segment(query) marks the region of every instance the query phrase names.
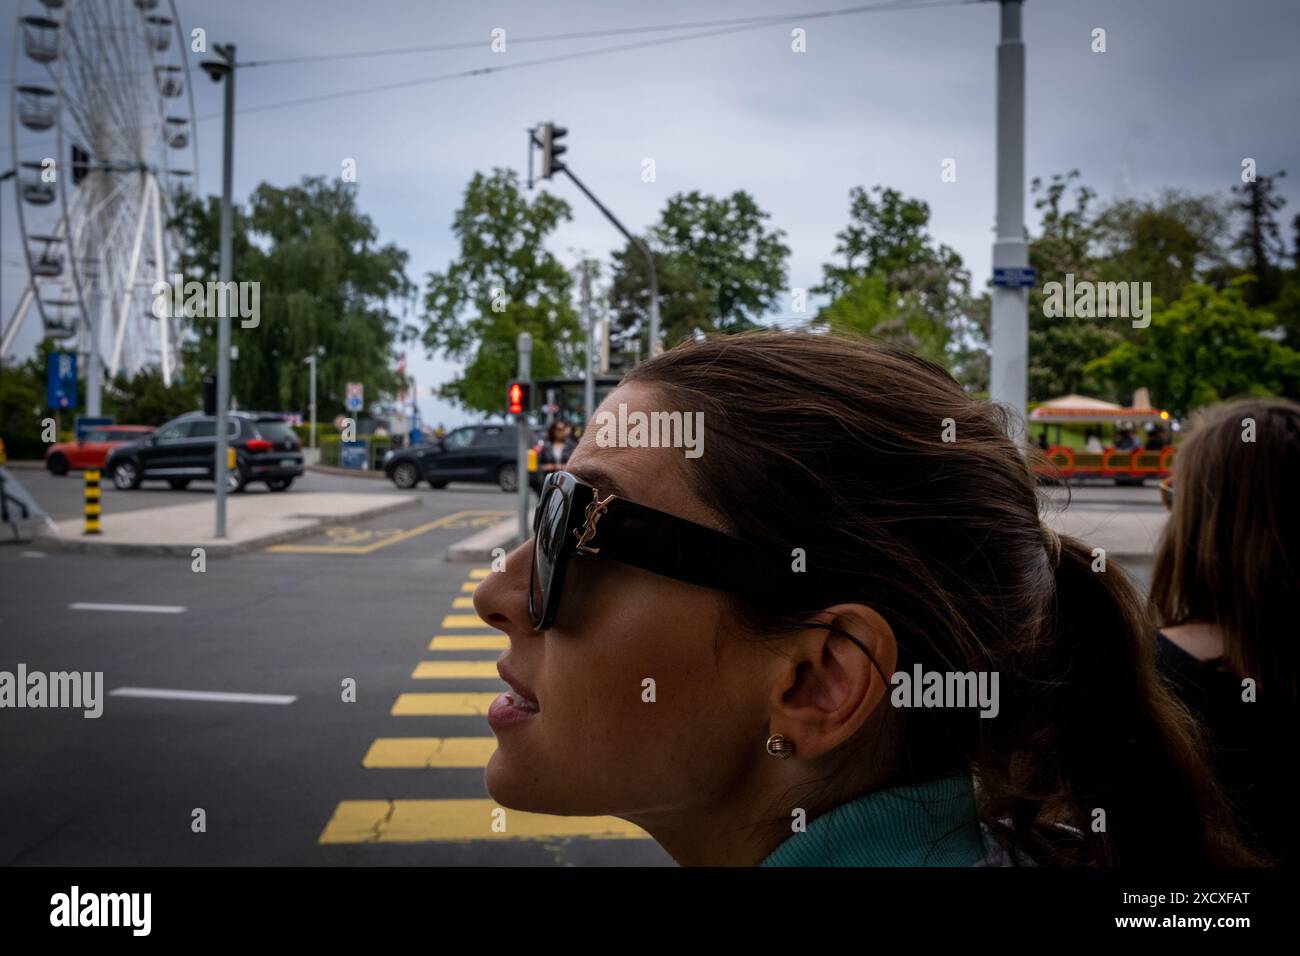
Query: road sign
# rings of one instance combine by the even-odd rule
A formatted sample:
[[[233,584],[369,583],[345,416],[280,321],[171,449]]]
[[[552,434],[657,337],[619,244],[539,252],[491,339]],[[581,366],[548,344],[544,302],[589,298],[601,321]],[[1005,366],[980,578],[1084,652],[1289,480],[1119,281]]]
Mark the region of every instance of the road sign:
[[[364,388],[362,383],[348,382],[346,388],[346,407],[349,411],[356,412],[362,410],[364,403]]]
[[[363,441],[341,442],[340,455],[340,464],[343,468],[359,470],[365,470],[367,466],[367,443]]]
[[[115,420],[111,417],[96,417],[80,416],[76,418],[75,427],[75,432],[77,441],[84,441],[86,435],[90,430],[113,425]]]
[[[1036,269],[1023,267],[995,267],[993,271],[993,286],[1020,287],[1026,288],[1033,287],[1037,282]]]
[[[47,355],[47,407],[51,409],[69,409],[77,407],[77,357],[75,353],[53,352]]]

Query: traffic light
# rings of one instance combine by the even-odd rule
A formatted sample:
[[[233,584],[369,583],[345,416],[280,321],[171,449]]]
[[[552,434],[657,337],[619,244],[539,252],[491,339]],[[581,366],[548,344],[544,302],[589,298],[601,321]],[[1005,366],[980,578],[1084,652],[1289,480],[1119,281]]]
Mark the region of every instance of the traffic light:
[[[541,177],[549,180],[555,171],[561,170],[565,167],[558,159],[560,155],[567,151],[567,146],[559,141],[567,135],[568,129],[556,126],[552,123],[544,123],[542,129],[542,168]]]
[[[507,391],[507,407],[509,414],[518,415],[526,414],[530,408],[530,384],[515,381],[509,384]]]

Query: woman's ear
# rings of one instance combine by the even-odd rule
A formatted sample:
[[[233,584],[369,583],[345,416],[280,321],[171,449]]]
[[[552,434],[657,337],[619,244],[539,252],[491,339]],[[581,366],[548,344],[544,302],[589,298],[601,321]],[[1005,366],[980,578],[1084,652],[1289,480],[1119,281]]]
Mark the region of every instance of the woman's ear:
[[[887,705],[890,681],[897,663],[897,645],[891,626],[873,609],[863,604],[842,604],[828,608],[816,616],[816,621],[824,626],[802,629],[780,658],[783,667],[771,713],[771,731],[796,742],[795,757],[813,758],[832,750],[851,737],[883,707]]]

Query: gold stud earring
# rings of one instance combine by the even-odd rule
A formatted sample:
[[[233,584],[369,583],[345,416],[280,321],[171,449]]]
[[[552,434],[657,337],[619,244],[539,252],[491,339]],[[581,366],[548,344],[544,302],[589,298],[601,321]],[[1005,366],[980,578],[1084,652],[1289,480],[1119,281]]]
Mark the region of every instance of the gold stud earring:
[[[795,748],[794,742],[779,734],[773,734],[767,739],[766,746],[767,753],[772,756],[782,759],[787,759],[792,756]]]

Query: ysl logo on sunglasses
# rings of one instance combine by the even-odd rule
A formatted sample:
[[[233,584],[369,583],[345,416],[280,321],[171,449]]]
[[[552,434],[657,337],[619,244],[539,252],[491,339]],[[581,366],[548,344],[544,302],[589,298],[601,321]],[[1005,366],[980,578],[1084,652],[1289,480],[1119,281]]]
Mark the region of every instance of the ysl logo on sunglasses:
[[[593,500],[587,505],[584,516],[585,524],[581,530],[575,529],[574,533],[578,540],[576,547],[577,552],[582,553],[597,554],[601,549],[589,547],[587,543],[594,536],[598,520],[606,511],[609,503],[616,495],[610,494],[603,501],[599,499],[599,493],[593,489],[594,493]]]

